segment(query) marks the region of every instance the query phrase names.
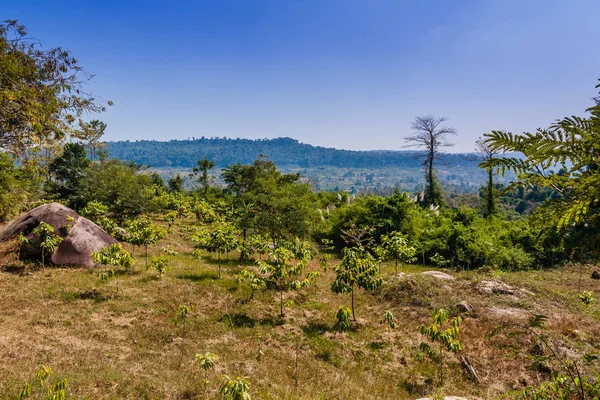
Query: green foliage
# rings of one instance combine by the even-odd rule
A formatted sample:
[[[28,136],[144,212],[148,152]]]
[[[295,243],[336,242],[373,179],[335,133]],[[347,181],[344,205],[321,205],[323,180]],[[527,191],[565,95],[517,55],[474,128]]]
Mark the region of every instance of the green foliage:
[[[392,343],[391,338],[391,332],[390,334],[391,329],[396,329],[398,326],[397,321],[393,313],[389,310],[385,310],[382,317],[379,321],[380,324],[386,324],[387,332],[388,330],[388,340],[390,344]]]
[[[0,24],[0,116],[0,149],[8,150],[21,157],[26,164],[32,160],[24,158],[35,147],[50,144],[65,137],[78,117],[87,112],[98,112],[104,110],[104,106],[97,103],[97,97],[86,92],[82,82],[87,81],[84,70],[70,52],[61,48],[44,49],[39,41],[30,37],[25,27],[16,21],[9,20]]]
[[[87,159],[85,149],[83,145],[76,143],[68,143],[64,145],[62,154],[52,160],[48,168],[51,179],[46,182],[46,190],[51,197],[57,199],[66,201],[68,206],[76,210],[80,210],[85,204],[82,197],[81,190],[81,182],[91,162]]]
[[[42,365],[36,373],[35,379],[31,382],[25,382],[22,389],[19,394],[18,399],[21,400],[27,399],[33,397],[48,400],[66,400],[68,382],[66,378],[58,381],[52,384],[47,384],[49,379],[52,374],[52,368]]]
[[[432,317],[433,320],[431,325],[420,325],[419,330],[422,335],[429,339],[432,344],[437,344],[438,348],[437,352],[428,344],[423,341],[420,345],[420,351],[431,359],[438,362],[440,370],[440,386],[443,386],[443,365],[444,361],[443,354],[443,350],[454,353],[462,350],[462,345],[458,337],[459,330],[462,320],[460,316],[449,319],[449,315],[445,309],[434,310]]]
[[[185,305],[180,305],[178,308],[175,320],[175,325],[185,324],[187,320],[188,316],[193,310],[193,308],[189,306]]]
[[[122,222],[129,218],[134,218],[150,210],[153,187],[148,175],[140,173],[140,167],[136,165],[117,160],[109,160],[92,164],[88,169],[86,175],[81,179],[82,204],[88,204],[92,201],[100,202],[107,206],[111,214],[117,221]]]
[[[386,167],[395,167],[399,169],[414,171],[421,168],[423,162],[415,156],[419,153],[412,151],[401,152],[389,151],[353,151],[329,148],[302,143],[295,139],[287,137],[257,140],[238,138],[203,137],[189,140],[168,140],[120,141],[108,143],[109,152],[114,157],[127,160],[134,160],[145,165],[151,165],[156,168],[176,168],[191,169],[197,165],[197,161],[206,156],[219,167],[231,166],[237,163],[250,164],[262,154],[266,155],[278,166],[286,168],[298,167],[323,171],[323,167],[343,168],[344,172],[350,169],[363,169],[380,170]],[[458,166],[462,169],[471,167],[473,163],[465,159],[462,154],[440,153],[440,161],[447,165]],[[477,173],[478,167],[471,171]]]
[[[192,172],[191,176],[196,177],[199,183],[201,184],[204,195],[207,195],[209,190],[210,184],[210,178],[209,174],[211,169],[215,167],[215,162],[211,161],[206,155],[203,159],[197,161],[197,166],[193,168],[193,172]]]
[[[80,212],[81,215],[93,221],[105,231],[112,236],[119,240],[125,240],[128,238],[122,235],[118,228],[117,223],[109,217],[109,210],[107,206],[98,201],[90,201]]]
[[[41,258],[42,266],[46,265],[45,264],[45,260],[46,256],[53,253],[58,247],[63,240],[63,238],[55,234],[53,226],[42,221],[32,232],[32,234],[37,235],[38,239],[37,242],[41,250]]]
[[[92,257],[96,263],[107,266],[109,265],[129,269],[134,264],[134,260],[131,254],[122,248],[120,244],[115,244],[103,247],[100,251],[92,253]],[[103,272],[99,275],[100,281],[107,281],[111,276],[117,276],[116,287],[117,294],[119,290],[119,285],[118,274],[113,270]]]
[[[321,234],[340,250],[345,244],[343,237],[344,233],[354,226],[360,229],[365,228],[373,228],[373,237],[374,241],[380,241],[382,235],[387,235],[394,231],[399,231],[406,234],[411,234],[410,219],[411,214],[421,212],[411,200],[409,195],[400,191],[396,191],[392,195],[384,197],[374,196],[367,196],[359,197],[349,205],[335,208],[327,217],[328,229]]]
[[[379,272],[379,261],[369,252],[363,246],[353,247],[348,247],[344,248],[342,262],[334,268],[336,276],[330,287],[334,293],[351,293],[352,305],[352,315],[354,320],[356,320],[354,305],[354,292],[355,288],[361,288],[365,290],[374,290],[380,287],[384,280],[378,276]]]
[[[126,225],[126,229],[128,233],[126,238],[127,242],[135,246],[145,246],[146,252],[146,269],[148,269],[148,247],[152,245],[156,245],[159,241],[166,237],[166,232],[152,221],[149,217],[143,217],[129,221]]]
[[[590,291],[584,291],[578,295],[579,299],[587,306],[588,306],[594,303],[596,300],[594,296],[594,293]]]
[[[380,324],[384,324],[385,323],[389,328],[393,329],[397,328],[397,324],[396,319],[392,312],[389,310],[385,310],[383,314],[382,318],[379,322]]]
[[[92,256],[95,262],[104,265],[111,265],[116,267],[120,267],[128,269],[134,264],[134,260],[130,253],[123,249],[120,244],[115,244],[103,247],[100,251],[92,253]]]
[[[307,237],[314,229],[319,216],[314,205],[315,196],[308,185],[299,182],[299,174],[283,174],[276,169],[275,165],[264,157],[260,157],[251,165],[235,164],[224,169],[222,176],[227,186],[227,190],[234,195],[234,206],[237,211],[238,218],[236,222],[239,228],[243,230],[250,230],[259,234],[269,236],[273,243],[288,240],[294,237]]]
[[[184,178],[180,176],[179,172],[175,177],[169,179],[168,184],[169,189],[170,191],[175,193],[179,193],[183,192],[183,190]]]
[[[196,354],[196,358],[198,366],[204,370],[206,371],[211,370],[214,368],[214,364],[216,357],[216,355],[212,353],[208,352],[204,354]]]
[[[22,180],[21,171],[15,167],[13,159],[6,153],[0,152],[0,222],[3,222],[14,215],[19,212],[29,198],[29,194]]]
[[[204,381],[205,387],[205,397],[207,394],[207,387],[209,382],[208,377],[208,372],[214,368],[215,361],[217,357],[214,353],[207,352],[203,354],[197,354],[195,355],[197,363],[200,368],[205,371],[205,377]]]
[[[496,130],[486,135],[486,143],[491,149],[501,152],[518,152],[523,154],[524,158],[507,157],[494,159],[492,165],[502,171],[511,170],[519,176],[515,186],[535,185],[553,190],[557,195],[543,207],[547,216],[556,218],[558,229],[569,229],[574,225],[595,223],[598,216],[598,203],[600,199],[600,175],[599,170],[600,161],[597,150],[600,145],[600,106],[596,105],[586,110],[591,114],[587,117],[568,117],[556,122],[546,129],[540,129],[533,133],[514,134]]]
[[[407,237],[399,231],[394,231],[387,235],[383,235],[381,239],[381,246],[383,250],[383,254],[385,258],[394,260],[397,274],[398,262],[409,263],[416,261],[416,248],[409,245]]]
[[[219,396],[224,399],[235,400],[251,400],[251,396],[249,392],[250,384],[248,377],[238,377],[234,379],[227,375],[223,375],[221,384],[219,388]]]
[[[578,398],[582,400],[580,388],[575,386],[568,375],[556,373],[552,373],[550,379],[541,383],[538,387],[529,386],[515,396],[514,398],[526,400],[531,399],[537,400],[572,399]],[[585,376],[581,377],[581,385],[584,391],[584,395],[583,399],[597,399],[600,395],[600,377],[597,375],[590,380]],[[578,377],[577,383],[580,382]]]
[[[79,120],[79,129],[75,131],[75,136],[84,143],[87,148],[91,161],[96,161],[100,149],[104,149],[106,145],[101,139],[105,132],[107,124],[99,120],[92,120],[88,122],[84,122],[83,120]]]
[[[335,314],[336,320],[335,328],[342,331],[348,331],[351,327],[351,320],[352,312],[349,308],[341,306]]]
[[[249,281],[253,290],[265,288],[273,288],[279,291],[280,295],[280,316],[284,317],[283,306],[284,308],[283,295],[283,291],[298,290],[310,286],[320,274],[314,272],[310,272],[304,277],[301,276],[306,266],[312,257],[312,253],[307,250],[307,245],[300,241],[297,241],[292,244],[288,243],[284,246],[279,247],[269,253],[268,261],[257,260],[259,275],[247,269],[243,270],[239,275],[239,279],[245,280]]]
[[[215,210],[206,200],[197,198],[192,201],[190,209],[195,216],[198,223],[211,223],[215,222],[218,218]]]
[[[200,254],[198,252],[199,249],[203,249],[208,251],[217,253],[218,261],[218,268],[219,278],[221,278],[221,258],[222,254],[227,253],[235,249],[237,245],[237,241],[235,235],[235,229],[231,224],[225,223],[214,224],[211,230],[206,229],[200,230],[190,237],[195,244],[196,249],[194,253],[195,258],[199,258]]]
[[[152,258],[149,264],[149,268],[154,269],[158,272],[160,277],[162,278],[162,276],[166,271],[168,267],[169,263],[169,258],[166,256],[160,256],[158,257],[152,257]]]
[[[101,202],[93,200],[88,203],[80,212],[81,215],[93,221],[97,221],[99,217],[108,216],[109,210],[107,206]]]

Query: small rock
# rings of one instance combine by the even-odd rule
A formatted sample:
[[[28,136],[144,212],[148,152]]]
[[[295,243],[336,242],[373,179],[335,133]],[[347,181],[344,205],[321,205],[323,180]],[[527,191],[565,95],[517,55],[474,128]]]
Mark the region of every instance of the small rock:
[[[592,273],[591,278],[596,280],[600,280],[600,271],[598,270],[594,270]]]
[[[543,356],[544,353],[542,348],[539,344],[535,344],[529,351],[529,353],[533,356],[539,357]]]
[[[448,274],[438,271],[426,271],[421,273],[423,274],[422,275],[430,276],[436,278],[436,279],[447,280],[452,280],[455,278],[454,277]]]
[[[461,302],[455,305],[455,306],[459,311],[464,313],[468,313],[473,311],[473,306],[469,304],[469,303],[465,301],[461,301]]]
[[[515,289],[508,285],[501,282],[491,281],[481,281],[479,285],[479,290],[484,293],[492,294],[496,294],[513,295]]]

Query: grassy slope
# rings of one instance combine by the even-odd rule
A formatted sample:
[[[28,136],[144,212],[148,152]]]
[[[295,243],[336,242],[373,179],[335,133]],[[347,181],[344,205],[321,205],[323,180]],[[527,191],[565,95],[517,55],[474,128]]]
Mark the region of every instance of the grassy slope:
[[[6,251],[0,257],[4,270],[0,275],[0,296],[3,302],[0,317],[0,360],[11,360],[0,364],[0,398],[14,398],[26,380],[31,380],[40,364],[52,366],[56,378],[67,377],[70,393],[74,398],[155,399],[214,398],[220,374],[250,377],[254,398],[295,399],[382,399],[415,398],[434,392],[436,369],[432,363],[416,361],[414,354],[422,338],[418,332],[419,324],[429,322],[432,308],[451,307],[465,299],[475,306],[475,312],[465,318],[461,333],[464,351],[480,374],[481,384],[473,384],[462,370],[456,357],[449,357],[446,372],[445,394],[497,399],[512,388],[522,388],[523,380],[533,385],[540,377],[498,348],[499,342],[486,340],[484,335],[503,321],[524,321],[530,311],[547,313],[554,343],[575,357],[600,346],[599,308],[595,305],[585,308],[577,298],[578,269],[509,273],[494,277],[473,272],[455,273],[456,279],[447,283],[417,274],[402,280],[390,279],[382,290],[372,294],[359,292],[357,298],[358,328],[353,332],[341,333],[333,331],[334,313],[340,305],[349,305],[349,296],[335,295],[328,289],[334,272],[326,271],[313,287],[292,295],[296,303],[288,309],[284,324],[277,322],[278,305],[275,293],[265,292],[250,298],[249,288],[237,283],[233,274],[242,268],[233,260],[225,268],[224,278],[218,281],[216,264],[208,257],[200,261],[191,259],[189,243],[174,236],[160,245],[174,243],[180,252],[163,278],[159,280],[156,271],[145,271],[143,258],[137,257],[136,267],[119,278],[121,293],[115,294],[115,279],[102,284],[97,277],[98,270],[49,268],[29,272],[15,264]],[[208,351],[218,354],[217,369],[209,374],[209,395],[204,395],[203,374],[195,364],[194,354]],[[486,293],[480,289],[484,280],[497,280],[529,290],[511,295]],[[385,309],[391,309],[399,321],[399,327],[391,333],[393,345],[388,344],[387,331],[378,322]],[[194,306],[185,331],[172,323],[180,304]],[[584,271],[580,290],[597,290],[598,283],[589,278],[589,271]],[[296,344],[299,344],[299,387],[295,389],[294,373]],[[391,278],[393,267],[385,265],[384,274]],[[417,273],[424,269],[411,265],[408,272]],[[319,269],[315,260],[309,268]],[[228,313],[234,325],[232,334]]]

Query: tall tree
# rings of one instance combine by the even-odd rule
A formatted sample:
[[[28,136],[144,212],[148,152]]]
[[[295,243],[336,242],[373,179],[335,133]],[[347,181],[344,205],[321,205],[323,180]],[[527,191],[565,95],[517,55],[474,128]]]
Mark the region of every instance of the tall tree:
[[[14,161],[7,153],[0,152],[0,222],[3,222],[15,214],[19,212],[29,196],[24,183],[23,183],[19,169],[15,166]]]
[[[215,167],[215,162],[210,160],[206,156],[202,159],[197,161],[197,167],[194,166],[192,176],[198,176],[198,181],[202,186],[203,191],[205,195],[207,194],[210,186],[210,178],[211,178],[209,174],[211,169]]]
[[[85,206],[81,196],[81,182],[90,163],[86,156],[85,148],[82,144],[74,143],[67,143],[63,149],[63,154],[56,158],[50,163],[49,168],[50,175],[53,179],[46,184],[46,190],[52,195],[68,201],[70,207],[79,210]]]
[[[416,147],[424,150],[423,159],[423,164],[425,168],[425,174],[426,186],[422,204],[426,206],[444,204],[443,192],[435,175],[435,162],[439,157],[440,148],[454,146],[446,140],[449,135],[456,135],[456,130],[452,127],[441,125],[448,120],[444,117],[438,117],[431,115],[426,116],[416,117],[411,127],[413,134],[404,138],[408,147]]]
[[[479,166],[485,169],[488,176],[488,181],[486,186],[484,200],[485,198],[484,216],[489,217],[493,215],[497,212],[497,208],[495,195],[494,182],[493,176],[495,171],[494,164],[494,159],[498,156],[498,151],[494,150],[485,140],[486,139],[480,137],[476,142],[476,149],[480,163]]]
[[[173,192],[179,193],[183,192],[183,186],[184,180],[179,173],[174,177],[170,178],[168,181],[168,186],[170,191]]]
[[[245,234],[248,229],[260,234],[269,236],[273,243],[281,240],[290,239],[296,236],[305,237],[310,233],[317,218],[317,212],[314,206],[315,195],[310,189],[308,185],[301,182],[299,174],[282,174],[276,167],[274,163],[263,156],[259,157],[252,165],[235,164],[226,168],[222,175],[228,190],[235,194],[234,204],[236,209],[236,221],[238,226]]]
[[[63,138],[73,130],[72,124],[84,113],[105,111],[104,105],[98,103],[97,98],[85,91],[84,84],[90,77],[85,73],[75,57],[69,52],[59,47],[46,50],[42,48],[41,43],[28,37],[26,28],[13,19],[0,24],[0,148],[8,150],[26,162],[32,148],[39,147]]]
[[[75,132],[75,137],[83,141],[89,152],[90,159],[96,162],[98,150],[104,148],[106,145],[101,139],[105,132],[107,124],[99,120],[94,120],[87,122],[80,120],[79,125],[80,129]]]
[[[92,163],[81,181],[82,197],[84,203],[86,204],[92,201],[99,201],[108,207],[112,216],[119,222],[132,218],[149,211],[152,194],[152,184],[148,175],[140,172],[140,166],[133,164],[111,159],[103,162]]]

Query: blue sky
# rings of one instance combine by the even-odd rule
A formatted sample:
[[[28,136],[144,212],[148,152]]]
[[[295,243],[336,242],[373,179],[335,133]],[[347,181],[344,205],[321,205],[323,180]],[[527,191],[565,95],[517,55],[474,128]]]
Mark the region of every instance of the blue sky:
[[[62,46],[72,51],[86,69],[95,75],[88,88],[96,94],[114,101],[115,106],[99,117],[108,123],[106,140],[168,139],[206,136],[259,138],[289,136],[311,144],[350,149],[401,149],[414,116],[428,114],[446,116],[459,133],[453,151],[471,151],[478,136],[495,128],[521,132],[547,125],[557,118],[583,112],[597,93],[594,87],[600,75],[600,0],[431,0],[214,0],[210,1],[48,0],[1,0],[0,9],[1,19],[18,19],[45,47]]]

